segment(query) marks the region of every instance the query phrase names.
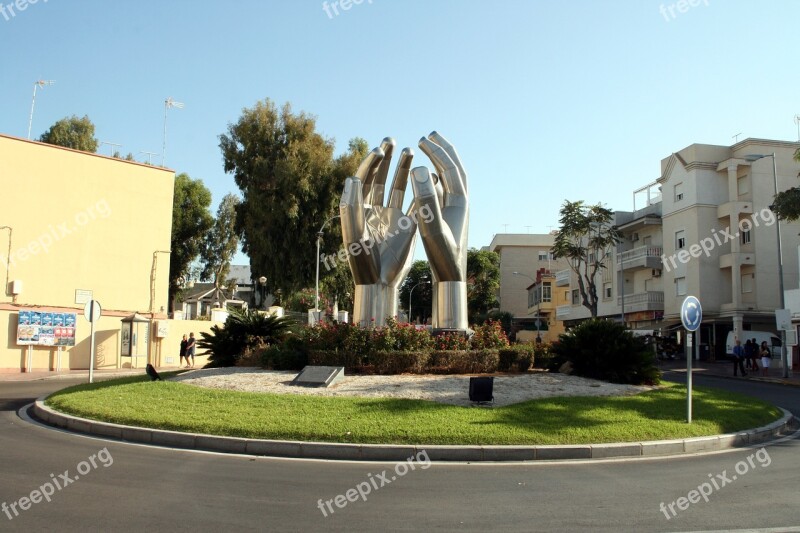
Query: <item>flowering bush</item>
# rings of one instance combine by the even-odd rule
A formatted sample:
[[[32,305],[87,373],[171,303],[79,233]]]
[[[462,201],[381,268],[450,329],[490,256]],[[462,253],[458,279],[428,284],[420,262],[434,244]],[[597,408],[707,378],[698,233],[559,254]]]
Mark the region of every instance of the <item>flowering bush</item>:
[[[470,341],[472,349],[495,349],[504,348],[509,346],[509,340],[499,321],[494,321],[490,320],[482,325],[476,326],[472,326],[475,332]]]
[[[433,349],[437,351],[463,351],[469,349],[469,340],[465,335],[455,332],[450,333],[443,333],[438,335],[433,338]]]

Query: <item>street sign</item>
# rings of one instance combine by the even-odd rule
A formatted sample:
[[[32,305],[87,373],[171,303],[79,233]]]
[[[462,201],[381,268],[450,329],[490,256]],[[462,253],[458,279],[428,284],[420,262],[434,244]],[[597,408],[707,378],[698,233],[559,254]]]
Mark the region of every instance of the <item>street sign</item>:
[[[92,322],[96,321],[101,317],[102,313],[102,309],[98,301],[92,300],[87,302],[84,308],[84,315],[87,321]]]
[[[775,312],[776,322],[776,326],[778,331],[787,331],[792,330],[791,315],[791,309],[776,309]]]
[[[85,304],[92,300],[92,291],[83,289],[75,289],[75,304]]]
[[[702,308],[698,299],[693,296],[687,296],[683,302],[681,309],[681,320],[684,327],[686,329],[693,332],[698,329],[702,321]]]

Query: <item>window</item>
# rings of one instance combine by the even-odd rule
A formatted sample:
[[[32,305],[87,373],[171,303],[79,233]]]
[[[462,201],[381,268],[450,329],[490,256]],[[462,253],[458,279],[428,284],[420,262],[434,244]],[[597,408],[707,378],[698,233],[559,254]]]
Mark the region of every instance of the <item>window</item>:
[[[539,251],[538,254],[538,260],[540,261],[544,261],[548,259],[548,252],[544,251]]]
[[[567,302],[570,300],[570,292],[569,290],[565,290],[564,293],[564,301]]]
[[[676,232],[676,249],[681,249],[685,248],[686,241],[685,236],[685,231],[681,230]]]
[[[745,176],[739,177],[737,181],[737,191],[739,196],[749,193],[749,178],[746,174]]]
[[[604,297],[609,300],[612,296],[612,286],[611,282],[608,282],[604,283]]]
[[[579,296],[579,290],[577,289],[573,289],[572,292],[572,305],[579,305],[580,301]]]
[[[676,296],[682,296],[687,294],[686,279],[685,277],[675,278],[676,292]]]
[[[683,185],[682,183],[679,183],[674,186],[674,194],[675,202],[681,201],[684,198]]]
[[[551,302],[552,298],[552,293],[551,282],[544,282],[542,285],[542,295],[541,302]]]
[[[751,241],[751,234],[750,230],[746,230],[748,231],[742,231],[741,234],[741,243],[744,244],[749,244]]]
[[[751,273],[741,274],[741,291],[744,295],[744,293],[749,293],[753,292],[753,283],[754,275]]]

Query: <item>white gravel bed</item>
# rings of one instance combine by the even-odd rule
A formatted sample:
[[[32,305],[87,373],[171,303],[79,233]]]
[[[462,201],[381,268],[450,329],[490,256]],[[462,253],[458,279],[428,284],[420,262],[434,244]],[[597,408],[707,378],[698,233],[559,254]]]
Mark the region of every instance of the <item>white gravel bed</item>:
[[[291,380],[299,373],[294,371],[285,372],[233,367],[229,368],[193,370],[170,379],[195,386],[238,391],[332,396],[399,398],[429,400],[451,405],[468,406],[469,376],[440,375],[346,376],[331,388],[311,388],[290,385]],[[566,396],[616,396],[631,395],[650,390],[655,387],[613,384],[569,375],[540,372],[533,372],[528,374],[495,376],[493,392],[496,406],[509,405],[533,399]]]

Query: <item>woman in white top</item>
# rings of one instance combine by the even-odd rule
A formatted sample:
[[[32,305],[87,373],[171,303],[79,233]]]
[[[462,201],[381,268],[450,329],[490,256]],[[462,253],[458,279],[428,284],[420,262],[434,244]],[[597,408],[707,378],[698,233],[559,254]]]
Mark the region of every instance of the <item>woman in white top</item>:
[[[766,341],[761,342],[760,352],[762,368],[762,376],[768,376],[768,372],[769,366],[771,359],[771,353]]]

